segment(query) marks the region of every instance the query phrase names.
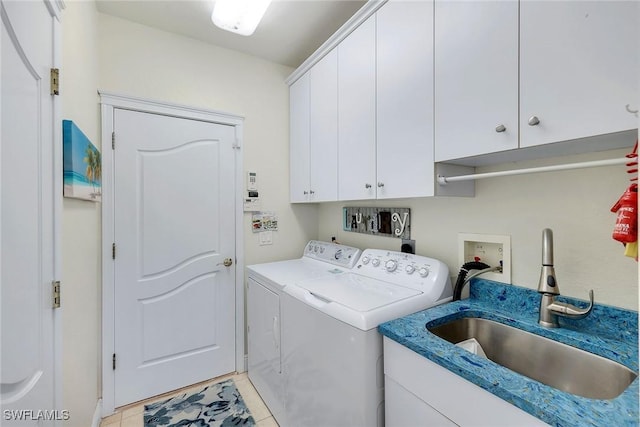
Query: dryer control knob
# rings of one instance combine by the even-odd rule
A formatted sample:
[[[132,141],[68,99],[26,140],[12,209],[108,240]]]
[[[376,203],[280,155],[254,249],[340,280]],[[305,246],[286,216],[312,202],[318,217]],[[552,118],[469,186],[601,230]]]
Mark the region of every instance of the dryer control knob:
[[[387,261],[386,260],[385,266],[386,270],[390,272],[392,272],[396,270],[397,266],[397,261],[391,259]]]
[[[415,267],[412,265],[407,265],[405,269],[405,272],[408,274],[413,274],[415,271]]]
[[[364,256],[366,257],[363,257],[361,261],[363,262],[361,263],[365,265],[369,263],[370,259],[368,256]]]
[[[419,269],[418,272],[421,277],[427,277],[429,274],[429,269],[425,268],[427,267],[423,267]]]
[[[380,260],[376,258],[375,257],[372,261],[372,265],[375,267],[378,267],[380,264]]]

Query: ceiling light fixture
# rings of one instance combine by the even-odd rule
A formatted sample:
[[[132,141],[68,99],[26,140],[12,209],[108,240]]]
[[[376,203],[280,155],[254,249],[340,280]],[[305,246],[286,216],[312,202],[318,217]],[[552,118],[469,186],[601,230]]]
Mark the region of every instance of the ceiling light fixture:
[[[214,24],[222,29],[246,36],[252,35],[272,0],[215,0],[214,8],[211,18]]]

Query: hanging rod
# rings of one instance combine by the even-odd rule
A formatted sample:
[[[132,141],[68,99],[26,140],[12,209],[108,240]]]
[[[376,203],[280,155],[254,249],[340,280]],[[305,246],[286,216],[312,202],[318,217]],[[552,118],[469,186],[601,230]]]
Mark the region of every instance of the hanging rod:
[[[473,180],[488,178],[526,174],[535,173],[557,171],[596,167],[624,164],[631,161],[629,158],[619,158],[617,159],[613,159],[574,163],[540,167],[492,172],[457,176],[449,177],[438,175],[437,179],[439,185],[445,185],[453,182]]]

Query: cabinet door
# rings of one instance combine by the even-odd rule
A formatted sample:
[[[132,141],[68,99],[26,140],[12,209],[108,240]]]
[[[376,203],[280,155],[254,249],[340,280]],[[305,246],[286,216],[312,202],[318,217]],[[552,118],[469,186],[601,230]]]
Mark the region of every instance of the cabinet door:
[[[626,111],[625,105],[638,103],[639,47],[639,13],[640,3],[636,1],[522,1],[520,14],[521,50],[520,115],[521,147],[525,147],[632,129],[638,127],[636,117]],[[540,123],[532,126],[527,123],[535,115]]]
[[[309,88],[309,73],[306,73],[290,86],[290,202],[304,202],[308,201],[310,171],[309,122],[310,101]]]
[[[338,162],[339,200],[376,199],[376,154],[375,150],[376,138],[376,79],[375,14],[348,36],[338,47],[338,88],[339,98],[338,102],[339,122],[338,126],[339,148]]]
[[[338,190],[338,156],[337,152],[338,136],[338,120],[337,53],[334,49],[315,65],[310,71],[310,122],[309,126],[310,132],[310,185],[309,189],[310,200],[315,202],[326,201],[336,201]]]
[[[513,0],[507,1],[461,1],[435,0],[435,157],[437,162],[518,148],[518,2]]]
[[[389,1],[377,13],[377,198],[388,198],[432,196],[434,191],[433,100],[433,1],[407,2]]]

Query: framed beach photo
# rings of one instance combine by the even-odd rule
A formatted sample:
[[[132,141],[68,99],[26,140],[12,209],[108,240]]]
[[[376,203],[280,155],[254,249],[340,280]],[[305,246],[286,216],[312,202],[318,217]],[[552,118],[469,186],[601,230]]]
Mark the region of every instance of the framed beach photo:
[[[71,120],[63,120],[63,169],[64,177],[63,181],[64,185],[63,193],[64,197],[75,198],[97,202],[101,202],[101,156],[100,152],[90,141],[78,127]]]

